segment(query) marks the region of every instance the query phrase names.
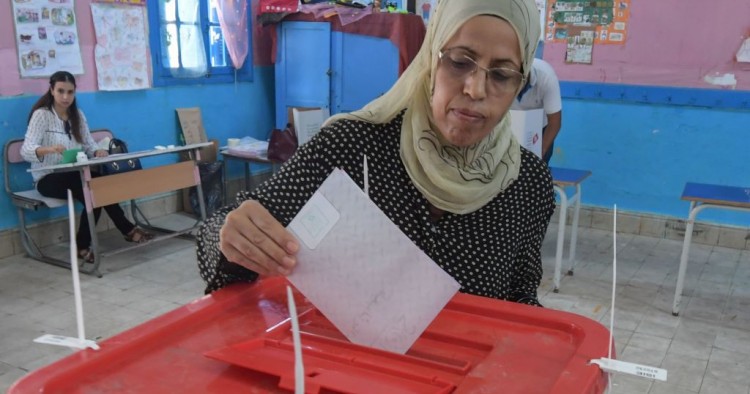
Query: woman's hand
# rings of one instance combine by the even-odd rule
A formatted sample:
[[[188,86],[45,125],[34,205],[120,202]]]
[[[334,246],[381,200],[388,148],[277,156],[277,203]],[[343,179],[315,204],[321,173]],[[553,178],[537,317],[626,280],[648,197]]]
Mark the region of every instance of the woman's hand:
[[[108,152],[105,150],[101,149],[94,151],[94,156],[97,157],[104,157],[108,156]]]
[[[57,153],[61,153],[66,150],[65,146],[61,144],[56,144],[58,145],[53,145],[45,147],[41,147],[37,148],[37,156],[44,156],[50,154]]]
[[[299,249],[299,244],[293,235],[289,232],[257,201],[251,200],[242,203],[239,207],[228,214],[220,231],[220,249],[230,262],[236,263],[262,275],[289,275],[296,264],[296,254]]]

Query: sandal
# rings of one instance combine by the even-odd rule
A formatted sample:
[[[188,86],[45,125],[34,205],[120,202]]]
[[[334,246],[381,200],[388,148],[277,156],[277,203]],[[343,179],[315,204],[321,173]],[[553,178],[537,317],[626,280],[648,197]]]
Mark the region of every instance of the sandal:
[[[138,227],[134,227],[126,236],[125,234],[125,240],[129,242],[140,243],[148,242],[154,238],[154,235]]]
[[[95,261],[95,256],[93,250],[89,248],[85,248],[87,249],[82,249],[78,251],[78,257],[83,260],[84,263],[88,263],[93,264]]]

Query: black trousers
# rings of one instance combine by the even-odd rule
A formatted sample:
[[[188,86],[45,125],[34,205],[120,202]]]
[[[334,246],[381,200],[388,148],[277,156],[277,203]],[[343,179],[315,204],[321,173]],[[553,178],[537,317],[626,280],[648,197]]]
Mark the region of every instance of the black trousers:
[[[67,189],[71,190],[74,199],[84,204],[83,190],[79,172],[63,172],[59,173],[52,173],[45,176],[37,182],[37,189],[43,196],[63,199],[67,199]],[[125,236],[136,226],[127,219],[123,210],[117,203],[103,207],[111,219],[118,230]],[[91,236],[87,213],[85,207],[81,214],[80,223],[76,237],[77,246],[79,250],[85,249],[91,247]],[[94,208],[94,214],[95,222],[98,222],[102,208]],[[99,175],[92,172],[92,177],[96,177]]]

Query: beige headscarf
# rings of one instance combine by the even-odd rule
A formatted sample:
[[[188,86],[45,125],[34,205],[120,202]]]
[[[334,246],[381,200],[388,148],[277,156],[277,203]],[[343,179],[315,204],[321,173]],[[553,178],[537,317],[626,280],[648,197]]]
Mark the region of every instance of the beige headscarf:
[[[402,126],[400,154],[406,169],[417,189],[437,208],[458,214],[469,213],[479,209],[510,185],[518,176],[521,161],[519,144],[512,135],[508,113],[489,135],[475,145],[467,147],[458,147],[448,144],[439,133],[431,130],[432,114],[429,102],[438,62],[438,52],[466,21],[477,15],[495,15],[508,21],[514,29],[520,41],[523,71],[528,78],[540,33],[539,16],[534,0],[439,0],[435,13],[429,23],[425,39],[416,57],[390,90],[361,109],[348,114],[335,115],[326,121],[326,125],[340,119],[355,119],[378,123],[386,123],[406,108]]]

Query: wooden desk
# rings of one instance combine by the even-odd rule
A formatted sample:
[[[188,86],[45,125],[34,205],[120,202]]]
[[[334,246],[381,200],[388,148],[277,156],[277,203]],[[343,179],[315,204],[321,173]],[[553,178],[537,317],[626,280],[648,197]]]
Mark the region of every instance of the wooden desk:
[[[244,166],[244,176],[245,190],[250,190],[250,177],[251,173],[250,168],[251,163],[260,164],[270,164],[274,167],[280,163],[270,160],[264,155],[259,156],[248,154],[242,154],[233,152],[226,149],[221,149],[220,152],[222,157],[224,176],[224,193],[225,205],[229,200],[227,194],[227,184],[228,180],[227,173],[227,160],[233,160],[242,162]]]
[[[682,296],[691,240],[696,217],[699,212],[707,208],[715,208],[746,211],[750,211],[750,187],[742,187],[695,183],[688,182],[685,186],[681,198],[683,200],[690,201],[689,214],[686,227],[673,305],[673,315],[678,316]]]
[[[62,164],[35,169],[32,171],[49,170],[56,172],[80,171],[86,210],[90,226],[94,262],[91,267],[82,267],[80,272],[102,276],[98,269],[103,256],[123,252],[156,241],[175,237],[190,232],[198,223],[190,228],[177,231],[171,231],[167,234],[155,237],[152,241],[128,246],[104,253],[100,251],[93,210],[100,207],[130,200],[134,219],[139,226],[135,199],[146,196],[191,187],[197,187],[202,220],[206,218],[199,171],[196,161],[200,159],[200,148],[211,145],[211,141],[166,149],[152,150],[112,155],[106,157],[89,159],[87,162]],[[142,158],[166,154],[183,152],[188,151],[193,153],[194,160],[181,162],[117,174],[93,178],[91,174],[92,168],[104,163],[126,159]]]
[[[553,293],[559,292],[563,251],[565,235],[565,230],[567,223],[567,209],[570,203],[574,203],[574,210],[572,226],[572,233],[570,241],[568,260],[569,266],[568,275],[574,275],[575,258],[581,197],[581,183],[591,175],[591,171],[554,167],[550,167],[553,179],[553,187],[560,197],[560,214],[558,224],[558,233],[557,238]],[[566,187],[575,187],[575,193],[569,197],[566,191]]]

